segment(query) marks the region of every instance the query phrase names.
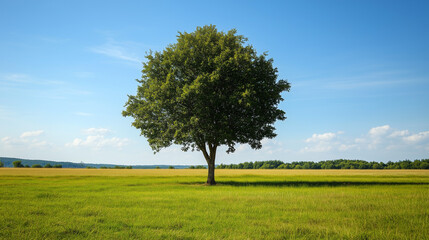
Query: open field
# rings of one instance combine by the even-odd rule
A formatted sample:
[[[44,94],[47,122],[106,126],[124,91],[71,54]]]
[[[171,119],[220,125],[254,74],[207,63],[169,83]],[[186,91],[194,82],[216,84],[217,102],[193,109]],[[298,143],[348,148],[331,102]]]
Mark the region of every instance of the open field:
[[[222,239],[429,239],[429,170],[227,170],[222,169],[216,170],[217,186],[212,187],[201,184],[206,180],[207,170],[180,170],[48,169],[10,169],[2,168],[0,172],[0,239]]]

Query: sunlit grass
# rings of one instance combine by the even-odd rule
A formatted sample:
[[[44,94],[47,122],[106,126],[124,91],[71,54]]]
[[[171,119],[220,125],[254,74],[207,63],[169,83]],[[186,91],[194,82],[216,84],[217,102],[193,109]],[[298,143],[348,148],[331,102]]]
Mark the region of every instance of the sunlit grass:
[[[213,187],[205,186],[206,170],[163,170],[35,169],[0,169],[0,239],[57,239],[61,238],[78,239],[424,239],[429,237],[429,171],[413,170],[216,170],[218,185]]]

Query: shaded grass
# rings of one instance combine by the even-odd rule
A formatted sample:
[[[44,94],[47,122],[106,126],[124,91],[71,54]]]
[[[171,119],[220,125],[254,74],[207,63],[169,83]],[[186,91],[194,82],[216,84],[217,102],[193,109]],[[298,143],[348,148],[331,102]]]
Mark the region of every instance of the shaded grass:
[[[233,174],[217,171],[219,186],[211,187],[203,185],[207,172],[197,172],[160,175],[109,176],[110,172],[103,176],[101,169],[97,176],[72,175],[54,176],[51,172],[47,175],[26,176],[0,175],[0,239],[228,239],[426,239],[429,234],[429,171],[376,174],[365,172],[349,175],[347,170],[330,175],[315,171],[295,173],[288,171],[272,174],[271,170],[259,171],[253,175],[246,171],[235,170]]]

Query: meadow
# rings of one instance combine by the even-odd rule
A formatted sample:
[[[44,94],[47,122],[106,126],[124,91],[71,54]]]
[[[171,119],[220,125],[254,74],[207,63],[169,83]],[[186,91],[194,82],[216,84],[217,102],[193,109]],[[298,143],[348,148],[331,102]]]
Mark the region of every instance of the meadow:
[[[429,239],[429,170],[244,170],[216,169],[217,186],[204,186],[208,170],[192,169],[152,169],[148,170],[126,169],[26,169],[0,168],[0,239]]]

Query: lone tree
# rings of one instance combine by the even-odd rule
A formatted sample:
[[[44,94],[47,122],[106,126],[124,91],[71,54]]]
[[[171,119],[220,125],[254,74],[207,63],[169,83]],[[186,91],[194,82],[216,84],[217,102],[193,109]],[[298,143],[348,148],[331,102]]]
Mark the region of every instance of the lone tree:
[[[251,45],[246,45],[246,38],[233,29],[226,33],[217,31],[215,25],[201,27],[197,27],[196,31],[191,33],[178,33],[177,42],[169,45],[161,52],[151,52],[146,56],[147,60],[143,65],[142,78],[138,80],[139,84],[136,96],[128,95],[129,99],[125,105],[126,110],[122,112],[123,116],[130,116],[134,118],[133,126],[141,130],[141,135],[145,136],[155,153],[173,144],[182,145],[182,151],[193,150],[202,151],[208,165],[208,175],[207,184],[212,185],[216,184],[214,176],[216,152],[217,148],[222,145],[227,145],[227,154],[235,151],[235,144],[249,144],[254,150],[262,147],[261,140],[265,138],[271,139],[276,136],[273,125],[276,120],[286,120],[285,113],[276,106],[283,100],[281,93],[290,89],[289,82],[282,80],[277,80],[277,68],[273,68],[273,59],[267,59],[267,53],[259,55]]]

